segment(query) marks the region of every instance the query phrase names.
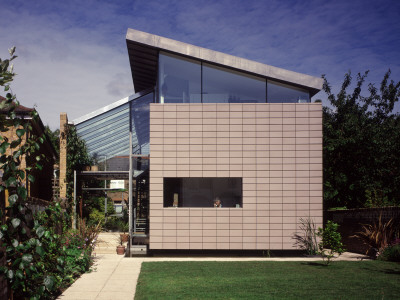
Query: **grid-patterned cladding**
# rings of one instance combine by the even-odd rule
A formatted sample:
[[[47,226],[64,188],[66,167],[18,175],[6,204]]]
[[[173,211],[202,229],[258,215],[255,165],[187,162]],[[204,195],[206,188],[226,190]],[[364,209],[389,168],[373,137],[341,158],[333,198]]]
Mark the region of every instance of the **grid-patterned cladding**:
[[[299,230],[299,218],[310,216],[318,226],[322,226],[322,104],[269,104],[151,104],[150,113],[150,249],[233,249],[237,250],[294,249],[293,233]],[[243,208],[163,208],[163,177],[243,177]]]

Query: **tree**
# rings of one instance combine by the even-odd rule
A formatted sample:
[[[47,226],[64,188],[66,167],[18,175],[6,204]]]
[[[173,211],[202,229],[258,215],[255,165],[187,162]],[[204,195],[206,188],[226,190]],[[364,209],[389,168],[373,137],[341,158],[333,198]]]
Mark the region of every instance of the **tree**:
[[[53,146],[57,153],[58,156],[59,154],[59,139],[60,131],[61,130],[57,129],[53,131],[52,131],[48,125],[46,125],[45,128],[45,133],[47,137]]]
[[[358,74],[355,88],[351,93],[347,92],[352,82],[351,72],[346,74],[341,89],[337,95],[333,94],[326,78],[322,89],[327,93],[332,108],[325,107],[323,112],[324,120],[323,128],[324,132],[324,200],[325,208],[344,206],[349,208],[394,205],[400,205],[400,118],[399,113],[394,113],[393,109],[400,96],[400,82],[396,83],[391,79],[389,83],[390,69],[385,75],[378,90],[372,83],[368,87],[368,96],[362,96],[362,87],[369,72]]]
[[[92,163],[92,159],[88,153],[85,141],[81,139],[78,135],[75,126],[68,126],[66,131],[67,137],[67,172],[66,176],[67,184],[67,198],[72,201],[73,188],[74,170],[79,171],[83,170],[84,166],[90,166]]]

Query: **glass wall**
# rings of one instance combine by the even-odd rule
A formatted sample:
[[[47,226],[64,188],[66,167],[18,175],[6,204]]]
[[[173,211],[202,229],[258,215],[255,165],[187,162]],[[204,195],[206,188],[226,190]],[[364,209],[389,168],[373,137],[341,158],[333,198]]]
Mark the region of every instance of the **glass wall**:
[[[128,102],[99,114],[91,118],[76,125],[77,133],[85,142],[87,146],[89,154],[95,156],[99,162],[107,161],[108,170],[112,169],[118,171],[126,170],[128,168],[129,140],[130,125],[132,130],[132,154],[149,155],[149,146],[150,116],[149,111],[150,107],[150,103],[154,102],[154,93],[147,94],[133,99]]]
[[[266,91],[266,80],[258,77],[249,75],[242,73],[204,63],[202,71],[202,83],[203,103],[265,103]]]
[[[132,131],[135,135],[137,143],[132,145],[133,146],[132,153],[135,154],[142,154],[146,155],[149,154],[149,143],[150,121],[150,105],[154,100],[154,93],[149,93],[131,102],[131,121]]]
[[[267,89],[267,102],[272,103],[303,103],[310,102],[309,92],[306,90],[285,84],[272,81],[268,80]]]
[[[76,125],[77,132],[81,138],[85,141],[90,155],[102,156],[98,159],[102,160],[116,156],[127,155],[129,154],[129,104],[127,103],[108,111],[93,118]]]
[[[165,103],[263,103],[267,102],[272,103],[303,103],[310,102],[310,96],[308,91],[304,89],[255,76],[206,63],[202,63],[198,61],[180,56],[169,54],[161,51],[159,55],[158,84],[158,103]]]
[[[242,178],[164,178],[164,207],[242,207]]]
[[[184,58],[165,53],[160,53],[159,58],[159,76],[158,80],[159,94],[159,103],[201,103],[201,63],[197,61]]]

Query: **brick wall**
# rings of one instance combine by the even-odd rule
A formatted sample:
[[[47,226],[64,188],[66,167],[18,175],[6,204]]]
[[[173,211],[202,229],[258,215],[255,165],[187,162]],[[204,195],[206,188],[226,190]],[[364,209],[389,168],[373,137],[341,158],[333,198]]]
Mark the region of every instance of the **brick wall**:
[[[255,250],[274,249],[279,250],[294,249],[292,235],[298,230],[299,218],[309,216],[313,218],[317,226],[322,226],[322,104],[150,104],[150,249],[239,249]],[[243,208],[163,208],[163,177],[243,177]]]
[[[24,128],[21,126],[17,128],[14,127],[10,128],[9,129],[9,130],[5,132],[2,132],[2,136],[3,136],[9,139],[9,141],[17,140],[18,138],[17,133],[16,135],[16,130],[19,129]],[[26,167],[25,154],[22,158],[21,165],[20,164],[21,169],[25,169]],[[11,153],[17,149],[14,149],[8,148],[6,154],[8,155],[13,154]],[[23,135],[22,138],[22,146],[26,141],[26,135]]]
[[[52,184],[54,160],[52,148],[45,144],[41,144],[39,150],[34,153],[31,157],[26,157],[26,155],[23,155],[21,160],[20,169],[25,170],[27,165],[33,166],[36,162],[36,156],[42,154],[44,155],[44,159],[40,163],[42,166],[42,170],[34,170],[29,173],[35,177],[35,181],[33,182],[28,181],[26,176],[24,182],[24,183],[27,188],[28,196],[39,198],[49,201],[52,200]],[[10,128],[9,130],[2,134],[10,140],[8,141],[18,140],[16,133],[17,128]],[[22,136],[22,145],[24,145],[26,141],[27,137],[29,137],[33,134],[37,136],[41,136],[44,132],[38,132],[36,126],[32,126],[33,128],[33,132],[29,132]],[[11,153],[17,149],[12,149],[8,148],[7,151],[7,155],[13,154]],[[46,140],[45,143],[49,143]]]

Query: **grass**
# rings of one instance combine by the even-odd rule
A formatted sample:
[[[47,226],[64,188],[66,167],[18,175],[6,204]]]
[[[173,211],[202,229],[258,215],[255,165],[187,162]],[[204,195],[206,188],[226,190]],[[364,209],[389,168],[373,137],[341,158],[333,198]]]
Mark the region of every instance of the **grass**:
[[[143,263],[137,286],[135,299],[275,299],[400,299],[400,264],[380,261],[346,262],[334,262],[328,266],[319,262],[149,262]]]

